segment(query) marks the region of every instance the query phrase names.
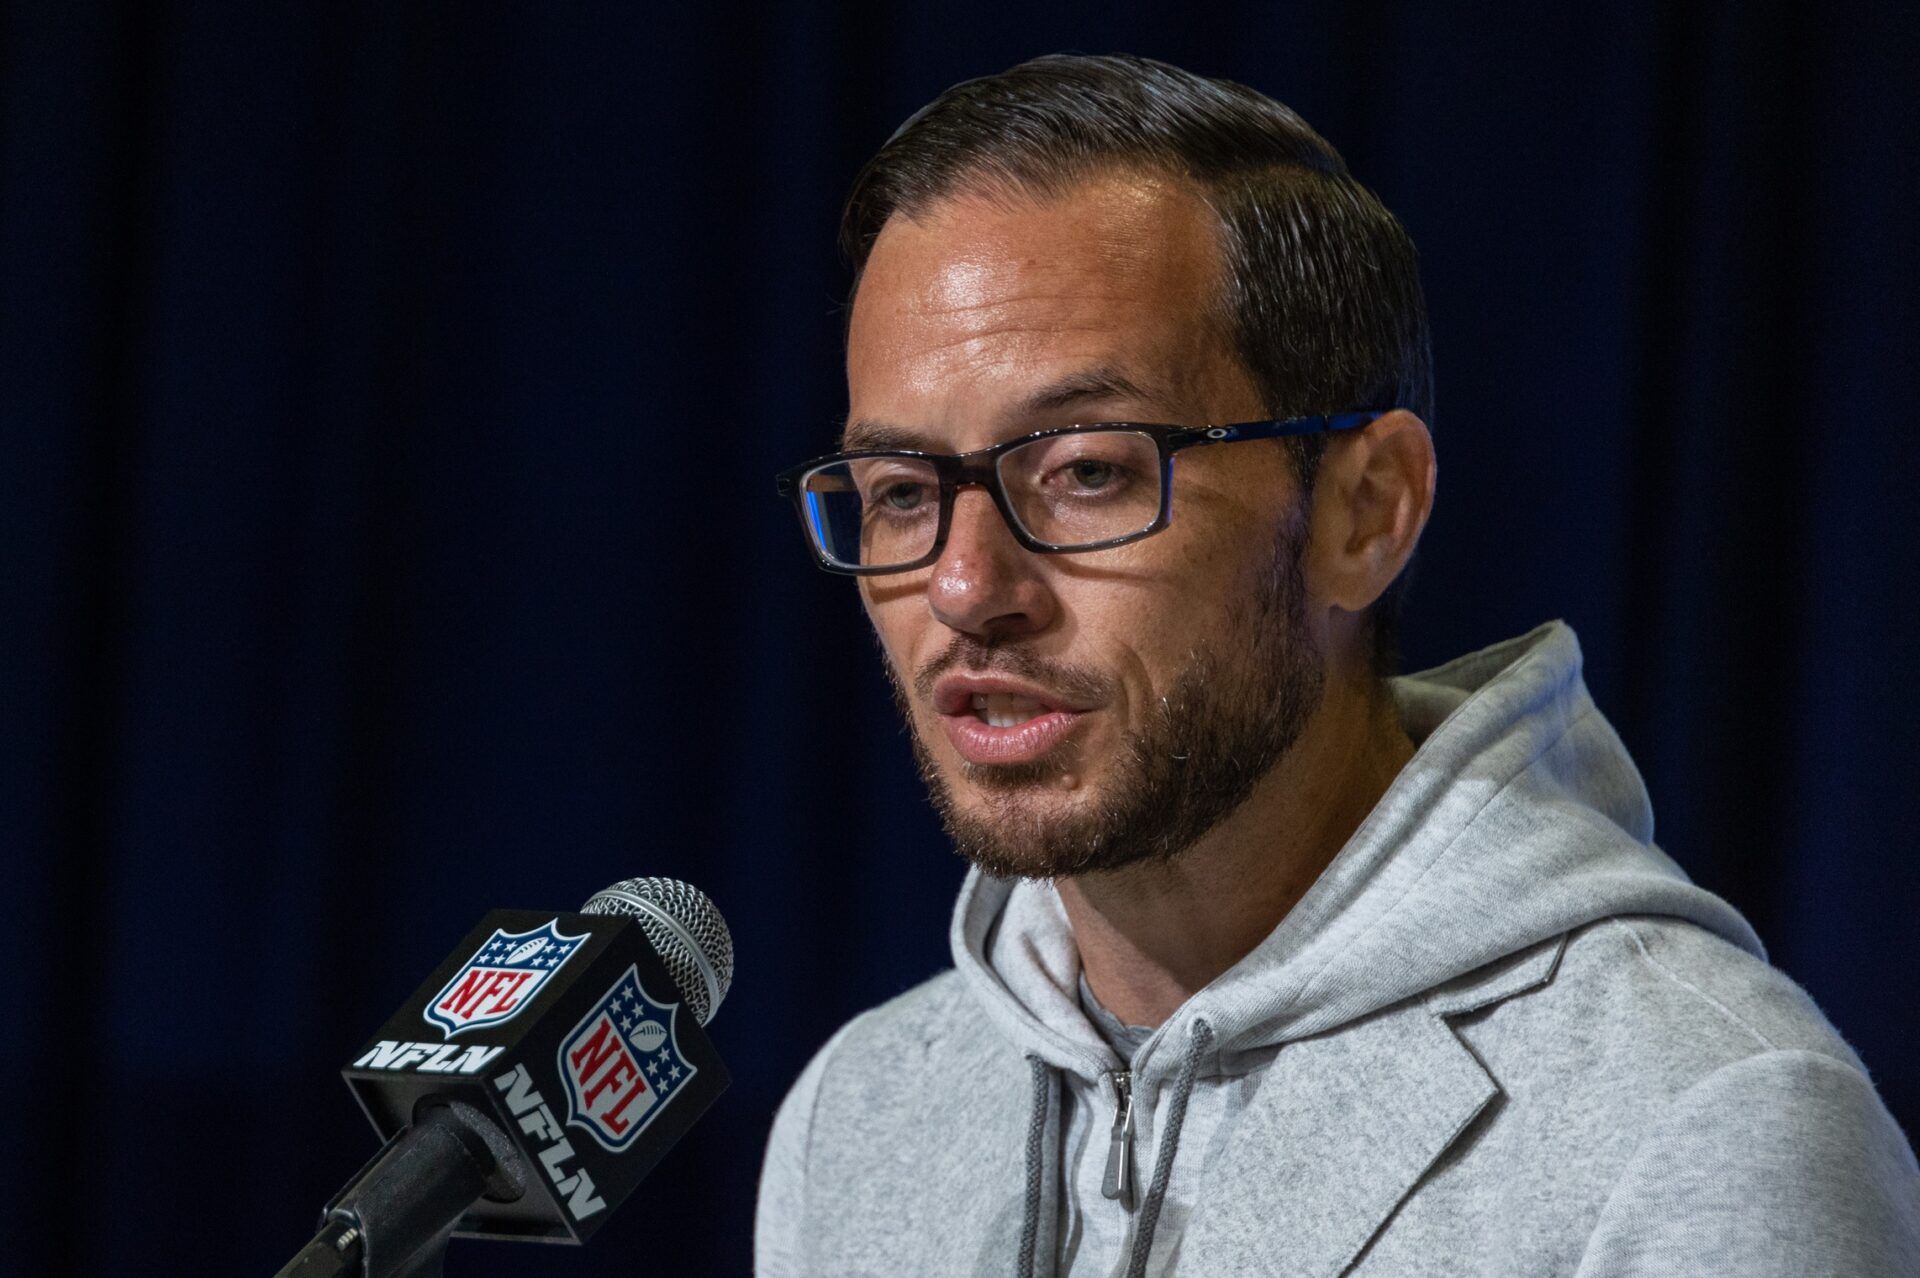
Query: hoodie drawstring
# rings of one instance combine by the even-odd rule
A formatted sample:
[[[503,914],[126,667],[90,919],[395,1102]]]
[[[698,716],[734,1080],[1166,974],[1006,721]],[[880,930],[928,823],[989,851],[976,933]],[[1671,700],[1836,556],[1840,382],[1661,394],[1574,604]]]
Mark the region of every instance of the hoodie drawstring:
[[[1205,1020],[1196,1018],[1191,1025],[1189,1047],[1168,1106],[1164,1130],[1158,1141],[1153,1175],[1137,1221],[1132,1251],[1125,1274],[1127,1278],[1143,1278],[1160,1212],[1163,1205],[1173,1162],[1199,1060],[1212,1041],[1213,1032]]]
[[[1025,1149],[1025,1199],[1017,1272],[1020,1278],[1034,1278],[1036,1270],[1043,1174],[1045,1161],[1045,1137],[1052,1084],[1051,1069],[1039,1056],[1030,1055],[1026,1058],[1031,1071],[1032,1099]]]
[[[1169,1102],[1164,1130],[1158,1141],[1154,1170],[1137,1222],[1125,1278],[1143,1278],[1167,1187],[1199,1061],[1213,1041],[1213,1031],[1204,1019],[1195,1019],[1190,1028],[1189,1046]],[[1025,1200],[1016,1273],[1022,1278],[1035,1278],[1039,1260],[1038,1251],[1045,1157],[1045,1138],[1054,1078],[1052,1069],[1037,1054],[1025,1057],[1030,1069],[1032,1098],[1025,1148]]]

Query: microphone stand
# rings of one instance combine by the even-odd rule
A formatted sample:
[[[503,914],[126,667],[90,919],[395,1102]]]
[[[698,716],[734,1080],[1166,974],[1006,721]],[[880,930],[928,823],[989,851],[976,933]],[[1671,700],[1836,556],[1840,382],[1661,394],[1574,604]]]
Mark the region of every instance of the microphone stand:
[[[425,1108],[413,1124],[396,1134],[325,1209],[320,1229],[275,1278],[442,1278],[445,1251],[459,1217],[484,1191],[511,1200],[525,1188],[515,1159],[510,1162],[511,1146],[490,1120],[462,1102]]]

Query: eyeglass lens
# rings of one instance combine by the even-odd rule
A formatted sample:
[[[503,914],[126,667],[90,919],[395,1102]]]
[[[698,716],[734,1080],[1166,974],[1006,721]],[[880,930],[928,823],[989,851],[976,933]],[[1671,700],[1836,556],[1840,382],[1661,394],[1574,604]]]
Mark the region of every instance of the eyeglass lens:
[[[998,455],[995,469],[1009,507],[1027,536],[1056,549],[1079,549],[1141,532],[1159,519],[1163,489],[1160,454],[1154,438],[1138,432],[1117,430],[1073,432],[1036,439]],[[846,567],[888,567],[916,562],[931,553],[940,522],[940,487],[937,469],[928,460],[904,455],[879,455],[826,464],[808,473],[800,483],[809,526],[818,547],[831,561]]]

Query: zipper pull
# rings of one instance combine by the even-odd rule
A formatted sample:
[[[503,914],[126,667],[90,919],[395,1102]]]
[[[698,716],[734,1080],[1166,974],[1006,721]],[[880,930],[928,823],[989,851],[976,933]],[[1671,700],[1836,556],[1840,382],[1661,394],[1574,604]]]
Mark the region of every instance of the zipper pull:
[[[1120,1070],[1111,1073],[1116,1095],[1116,1112],[1111,1134],[1102,1192],[1106,1199],[1118,1199],[1127,1211],[1133,1210],[1133,1121],[1130,1071]]]

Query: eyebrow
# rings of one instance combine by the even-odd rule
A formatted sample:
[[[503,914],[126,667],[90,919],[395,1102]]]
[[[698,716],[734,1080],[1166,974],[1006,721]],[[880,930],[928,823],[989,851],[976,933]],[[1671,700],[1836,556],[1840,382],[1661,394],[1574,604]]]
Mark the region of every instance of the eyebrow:
[[[878,421],[865,419],[848,423],[843,431],[839,443],[839,451],[890,450],[913,451],[930,451],[929,442],[923,435],[910,429]]]
[[[1130,377],[1111,366],[1099,366],[1069,374],[1032,392],[1016,409],[1013,416],[1023,419],[1051,416],[1085,403],[1125,399],[1171,410],[1175,397],[1157,386]],[[928,451],[932,445],[925,434],[906,427],[871,419],[851,420],[842,431],[840,450],[893,450]]]

